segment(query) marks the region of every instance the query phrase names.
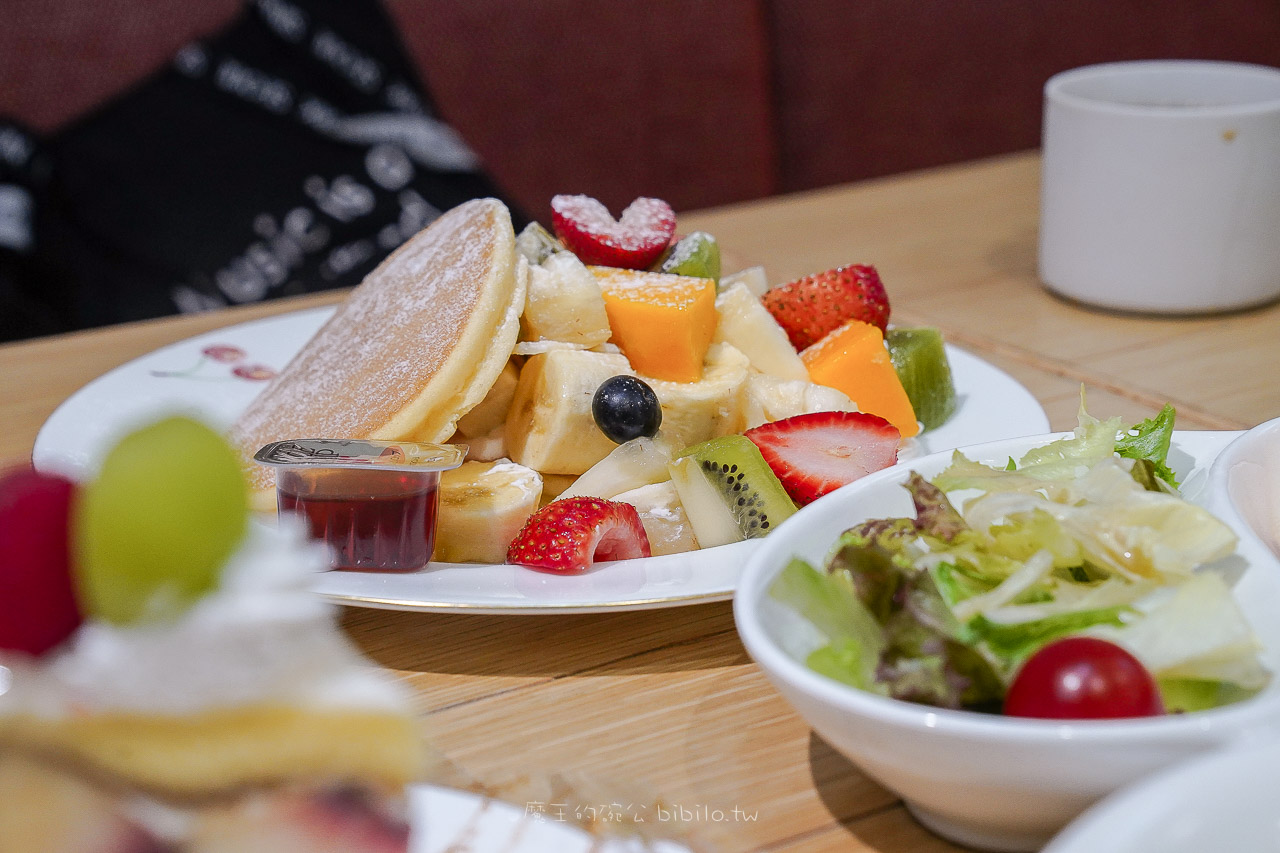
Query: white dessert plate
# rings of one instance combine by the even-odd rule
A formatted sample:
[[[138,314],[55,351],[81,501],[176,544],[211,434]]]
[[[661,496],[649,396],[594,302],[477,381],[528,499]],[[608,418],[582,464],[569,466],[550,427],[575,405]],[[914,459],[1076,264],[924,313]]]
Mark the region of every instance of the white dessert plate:
[[[1218,510],[1239,519],[1240,524],[1257,536],[1280,559],[1280,418],[1274,418],[1249,430],[1225,449],[1214,465],[1213,476],[1216,496],[1226,505]]]
[[[422,784],[410,790],[410,811],[413,830],[409,853],[640,853],[689,853],[687,848],[675,842],[661,841],[645,844],[637,840],[606,840],[585,831],[575,821],[574,812],[584,807],[572,804],[529,803],[522,807],[462,790]],[[634,817],[624,812],[614,819]]]
[[[1111,795],[1085,812],[1050,843],[1042,853],[1203,853],[1207,851],[1280,851],[1280,821],[1277,817],[1275,792],[1280,784],[1280,740],[1262,739],[1186,761]]]
[[[166,346],[108,372],[69,397],[44,424],[33,447],[34,465],[82,477],[91,474],[107,449],[121,434],[162,414],[186,413],[225,429],[334,311],[332,306],[279,315],[223,328]],[[316,591],[338,602],[361,606],[420,611],[519,614],[593,612],[655,608],[731,599],[745,558],[758,544],[751,541],[695,552],[604,564],[587,574],[571,577],[553,576],[514,566],[434,563],[421,572],[407,574],[331,572],[317,578]],[[957,411],[944,425],[920,436],[920,452],[927,453],[975,443],[1047,432],[1048,420],[1037,400],[1013,378],[977,357],[948,345],[947,351],[958,395]]]

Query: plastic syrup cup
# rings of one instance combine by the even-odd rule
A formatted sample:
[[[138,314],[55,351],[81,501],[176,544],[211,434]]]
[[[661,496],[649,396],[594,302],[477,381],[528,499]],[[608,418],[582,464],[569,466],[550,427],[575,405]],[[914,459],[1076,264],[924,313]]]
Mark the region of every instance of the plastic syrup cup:
[[[337,439],[295,439],[270,443],[254,454],[258,463],[275,468],[278,513],[303,518],[313,537],[329,545],[334,570],[406,572],[426,567],[433,552],[437,519],[440,472],[461,466],[467,449],[459,446],[403,442]]]

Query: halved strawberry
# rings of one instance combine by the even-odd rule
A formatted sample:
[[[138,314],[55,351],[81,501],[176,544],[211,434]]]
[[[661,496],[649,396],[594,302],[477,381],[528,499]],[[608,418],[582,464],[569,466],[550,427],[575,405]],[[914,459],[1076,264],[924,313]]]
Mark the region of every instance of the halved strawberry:
[[[900,437],[899,430],[882,417],[865,413],[835,411],[803,414],[758,426],[744,433],[757,447],[792,499],[802,506],[848,483],[896,463]]]
[[[879,327],[882,333],[886,330],[890,314],[890,308],[886,292],[876,269],[868,265],[851,265],[808,276],[766,291],[761,301],[785,331],[796,350],[803,350],[849,319],[856,319]]]
[[[585,195],[557,195],[552,199],[553,227],[560,240],[585,263],[631,269],[646,269],[657,259],[672,241],[676,226],[676,217],[671,207],[664,201],[652,198],[638,198],[630,204],[616,221],[602,202]]]
[[[561,574],[574,574],[586,571],[596,561],[607,561],[651,556],[650,544],[636,509],[630,504],[583,496],[554,501],[533,514],[508,548],[507,562]]]

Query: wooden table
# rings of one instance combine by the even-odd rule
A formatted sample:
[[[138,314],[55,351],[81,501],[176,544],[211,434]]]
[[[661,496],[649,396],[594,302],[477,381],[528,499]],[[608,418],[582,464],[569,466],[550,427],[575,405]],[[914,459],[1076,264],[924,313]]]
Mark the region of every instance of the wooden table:
[[[813,850],[940,851],[957,849],[922,830],[896,800],[811,733],[752,666],[735,634],[730,605],[723,603],[655,611],[554,617],[435,615],[350,609],[343,624],[368,654],[411,684],[429,737],[467,774],[485,784],[555,772],[588,776],[621,798],[646,790],[695,817],[686,826],[694,839],[722,850]],[[1039,159],[1030,153],[681,216],[681,229],[707,229],[741,265],[764,264],[773,283],[852,261],[876,264],[890,292],[897,322],[937,324],[948,338],[1011,373],[1038,397],[1056,430],[1073,427],[1082,383],[1093,414],[1147,417],[1168,400],[1177,405],[1181,428],[1239,429],[1280,415],[1280,306],[1207,318],[1154,318],[1104,313],[1063,302],[1039,286],[1035,269]],[[160,320],[0,347],[0,462],[26,459],[39,426],[61,400],[101,372],[167,343],[230,323],[341,298],[327,294],[205,315]]]

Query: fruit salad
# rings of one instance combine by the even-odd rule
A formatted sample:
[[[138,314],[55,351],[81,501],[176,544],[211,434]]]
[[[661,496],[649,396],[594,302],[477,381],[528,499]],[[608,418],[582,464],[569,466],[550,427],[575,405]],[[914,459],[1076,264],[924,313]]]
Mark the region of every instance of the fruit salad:
[[[949,466],[929,482],[914,472],[904,485],[914,501],[916,516],[867,520],[845,531],[829,551],[822,571],[797,558],[778,575],[770,594],[806,616],[824,640],[806,659],[813,670],[866,691],[942,707],[1058,719],[1131,717],[1201,709],[1244,699],[1264,687],[1272,677],[1259,661],[1260,646],[1231,593],[1228,579],[1212,565],[1235,552],[1236,536],[1223,522],[1180,496],[1166,461],[1175,417],[1172,407],[1128,430],[1117,418],[1099,422],[1082,408],[1074,435],[1033,450],[999,468],[980,464],[956,451]]]
[[[938,330],[890,328],[890,303],[876,268],[862,264],[843,267],[770,288],[760,267],[722,276],[718,242],[705,231],[679,236],[675,213],[660,199],[637,199],[616,219],[594,198],[565,195],[551,201],[552,233],[534,222],[517,237],[517,247],[528,269],[527,295],[516,352],[484,401],[460,420],[454,442],[470,447],[468,464],[443,475],[436,560],[516,563],[558,573],[582,572],[598,560],[678,553],[763,536],[803,505],[869,472],[894,464],[904,440],[944,422],[955,409],[955,392]]]

